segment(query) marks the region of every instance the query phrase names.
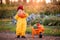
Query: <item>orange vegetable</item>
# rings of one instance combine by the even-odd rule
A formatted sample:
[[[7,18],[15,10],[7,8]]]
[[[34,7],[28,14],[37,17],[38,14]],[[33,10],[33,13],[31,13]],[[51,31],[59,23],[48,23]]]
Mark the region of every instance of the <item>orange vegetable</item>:
[[[25,18],[27,16],[23,13],[19,13],[18,16],[22,18]]]

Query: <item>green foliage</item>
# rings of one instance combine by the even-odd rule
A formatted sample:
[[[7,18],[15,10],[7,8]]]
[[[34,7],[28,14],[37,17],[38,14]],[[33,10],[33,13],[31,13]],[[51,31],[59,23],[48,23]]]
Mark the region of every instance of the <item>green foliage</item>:
[[[46,19],[43,24],[45,25],[54,26],[60,26],[60,20],[58,20]]]
[[[46,10],[47,11],[43,12],[43,14],[48,15],[52,14],[50,12]]]
[[[60,29],[59,31],[60,27],[58,26],[45,26],[45,30],[44,34],[47,35],[59,36],[60,36]],[[58,28],[59,28],[59,29],[58,30]]]
[[[31,34],[32,30],[31,31],[31,27],[27,27],[26,33],[27,33]]]
[[[57,10],[55,10],[51,12],[47,10],[43,11],[45,12],[40,12],[40,14],[49,15],[53,15],[60,14],[60,11],[56,9]]]
[[[12,7],[17,6],[19,5],[10,4],[12,5],[8,4],[0,4],[0,7]]]
[[[0,18],[9,18],[14,16],[15,13],[16,15],[16,10],[0,10]]]
[[[15,25],[10,22],[12,21],[0,21],[1,26],[0,27],[0,31],[4,31],[15,32],[16,25],[15,27]]]
[[[17,5],[10,5],[6,4],[5,6],[5,4],[1,4],[0,7],[0,18],[10,18],[16,14],[16,11]]]

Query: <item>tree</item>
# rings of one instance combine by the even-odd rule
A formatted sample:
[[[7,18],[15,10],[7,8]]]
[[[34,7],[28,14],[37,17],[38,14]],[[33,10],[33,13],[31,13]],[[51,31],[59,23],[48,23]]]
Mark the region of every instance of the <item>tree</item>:
[[[7,5],[8,4],[10,3],[9,0],[5,0]]]
[[[0,0],[0,1],[2,5],[2,0]]]

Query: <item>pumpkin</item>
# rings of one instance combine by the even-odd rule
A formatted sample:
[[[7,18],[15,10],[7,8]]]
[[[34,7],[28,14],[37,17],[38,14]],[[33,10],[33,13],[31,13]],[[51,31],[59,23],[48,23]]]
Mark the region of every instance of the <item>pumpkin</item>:
[[[18,16],[22,18],[25,18],[26,16],[27,15],[23,13],[19,13]]]

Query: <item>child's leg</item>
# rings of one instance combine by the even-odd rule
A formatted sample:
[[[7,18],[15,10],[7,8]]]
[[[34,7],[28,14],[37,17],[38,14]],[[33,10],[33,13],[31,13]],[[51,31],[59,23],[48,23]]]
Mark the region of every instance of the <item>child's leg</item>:
[[[32,38],[34,38],[34,36],[36,33],[34,28],[32,28]]]
[[[42,38],[42,32],[40,32],[39,37],[40,38]]]
[[[16,35],[18,39],[21,35],[21,28],[19,24],[16,28]]]
[[[17,30],[16,35],[18,39],[20,36],[20,34]]]
[[[21,33],[22,38],[25,38],[26,28],[26,24],[23,24],[22,28],[20,29],[22,30]]]

